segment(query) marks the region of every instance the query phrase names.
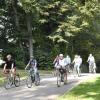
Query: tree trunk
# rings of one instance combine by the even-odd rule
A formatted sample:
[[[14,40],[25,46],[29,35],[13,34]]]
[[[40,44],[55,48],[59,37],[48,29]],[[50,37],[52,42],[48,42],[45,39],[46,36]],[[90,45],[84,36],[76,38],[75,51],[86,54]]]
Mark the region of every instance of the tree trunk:
[[[18,0],[11,0],[13,12],[14,12],[14,18],[16,19],[14,19],[17,32],[20,33],[21,32],[20,28],[19,17],[18,17],[17,4]],[[24,50],[22,44],[21,38],[20,37],[18,41],[17,41],[19,45],[19,46],[23,52]],[[26,60],[24,59],[25,55],[24,54],[23,61]]]
[[[29,13],[26,14],[27,22],[27,26],[29,37],[29,50],[30,58],[33,57],[33,44],[32,33],[32,29],[31,18],[31,14]]]
[[[16,28],[18,32],[20,31],[19,20],[17,10],[17,0],[12,0],[12,7],[14,12],[15,22]]]

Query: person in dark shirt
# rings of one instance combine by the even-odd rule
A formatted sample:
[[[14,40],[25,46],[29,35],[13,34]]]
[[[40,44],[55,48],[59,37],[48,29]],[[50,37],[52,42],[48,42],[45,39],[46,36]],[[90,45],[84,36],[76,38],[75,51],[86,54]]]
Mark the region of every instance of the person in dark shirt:
[[[33,57],[32,56],[28,63],[25,69],[29,69],[30,71],[30,69],[34,70],[35,75],[38,71],[37,64],[37,60]]]
[[[7,58],[7,60],[5,62],[3,70],[4,74],[9,74],[10,70],[14,75],[16,72],[16,66],[14,60],[13,60],[11,55],[9,55],[11,54],[7,55],[6,59]]]

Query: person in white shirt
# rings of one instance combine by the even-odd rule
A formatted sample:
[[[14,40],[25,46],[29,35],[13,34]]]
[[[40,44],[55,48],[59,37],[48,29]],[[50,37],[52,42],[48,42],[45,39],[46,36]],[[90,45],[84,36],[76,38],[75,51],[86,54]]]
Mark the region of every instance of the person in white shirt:
[[[70,72],[70,69],[71,59],[68,54],[65,59],[65,62],[68,72]]]
[[[61,54],[60,53],[59,58],[58,64],[56,68],[58,69],[63,68],[64,70],[66,65],[65,60],[63,54]]]
[[[96,71],[96,65],[94,57],[92,54],[90,54],[87,61],[89,64],[89,73],[95,73]]]
[[[82,63],[82,58],[80,56],[76,55],[75,56],[75,57],[73,61],[74,65],[74,72],[78,74],[79,77],[80,75],[80,67]]]
[[[60,54],[59,57],[59,59],[57,67],[56,67],[58,71],[62,73],[63,70],[63,74],[64,76],[62,77],[65,78],[60,80],[64,82],[65,85],[67,82],[67,73],[65,60],[63,54]]]

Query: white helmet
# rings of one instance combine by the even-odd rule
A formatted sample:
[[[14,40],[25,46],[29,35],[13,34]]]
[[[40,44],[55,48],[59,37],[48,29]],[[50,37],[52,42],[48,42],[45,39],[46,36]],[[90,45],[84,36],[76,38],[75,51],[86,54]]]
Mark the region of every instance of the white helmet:
[[[9,53],[7,56],[8,59],[12,57]]]
[[[92,54],[89,54],[89,56],[92,56]]]
[[[75,55],[75,58],[78,58],[78,55]]]
[[[59,54],[60,57],[63,57],[63,54]]]

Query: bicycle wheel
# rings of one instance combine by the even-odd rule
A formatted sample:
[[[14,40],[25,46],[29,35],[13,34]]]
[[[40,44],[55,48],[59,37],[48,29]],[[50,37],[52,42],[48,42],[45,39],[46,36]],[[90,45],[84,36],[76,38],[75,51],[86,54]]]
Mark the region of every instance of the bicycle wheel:
[[[20,76],[18,75],[16,75],[14,79],[14,83],[16,87],[19,87],[20,85]]]
[[[61,85],[61,75],[59,71],[57,74],[57,86],[60,87]]]
[[[26,80],[26,84],[28,88],[31,88],[32,86],[32,80],[30,75],[29,75]]]
[[[38,72],[35,76],[35,84],[36,86],[40,85],[40,76]]]
[[[11,88],[12,82],[11,78],[9,77],[8,77],[4,79],[4,85],[5,89],[7,89]]]

